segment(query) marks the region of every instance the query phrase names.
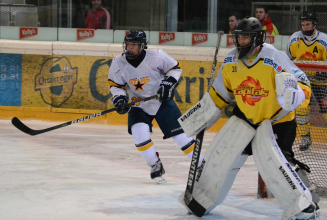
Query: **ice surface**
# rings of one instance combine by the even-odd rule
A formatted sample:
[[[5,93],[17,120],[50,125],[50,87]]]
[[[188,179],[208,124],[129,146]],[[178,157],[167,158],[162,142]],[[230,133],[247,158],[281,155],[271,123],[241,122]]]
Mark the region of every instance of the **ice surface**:
[[[178,201],[178,196],[185,190],[189,166],[189,162],[176,144],[171,140],[163,140],[161,131],[155,128],[151,137],[159,153],[166,171],[167,184],[157,185],[150,177],[150,169],[145,163],[136,149],[132,139],[125,126],[112,126],[88,124],[76,124],[32,137],[23,133],[12,126],[10,120],[0,120],[0,220],[87,220],[122,219],[126,220],[195,219],[200,219],[192,215],[188,215],[186,210]],[[243,220],[252,219],[280,219],[283,211],[275,199],[258,200],[256,196],[257,190],[257,170],[251,156],[239,173],[229,194],[223,204],[201,219],[220,219]],[[25,124],[34,129],[41,129],[60,124],[51,122],[24,120]],[[215,133],[205,133],[203,152],[204,153]],[[323,198],[319,204],[323,211],[323,219],[327,220],[327,199]]]

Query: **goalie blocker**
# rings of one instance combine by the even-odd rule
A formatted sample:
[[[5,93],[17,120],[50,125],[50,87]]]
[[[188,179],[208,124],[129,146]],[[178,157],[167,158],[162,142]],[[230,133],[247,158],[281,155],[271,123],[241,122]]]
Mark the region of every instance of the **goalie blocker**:
[[[221,116],[221,111],[215,104],[211,98],[208,92],[206,92],[202,99],[192,107],[178,119],[178,121],[185,133],[188,137],[194,136],[201,132],[204,129],[209,129]]]

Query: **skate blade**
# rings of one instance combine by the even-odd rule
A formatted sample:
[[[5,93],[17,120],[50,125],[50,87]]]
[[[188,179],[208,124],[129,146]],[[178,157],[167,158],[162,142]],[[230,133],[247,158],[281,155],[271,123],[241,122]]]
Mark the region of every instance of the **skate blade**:
[[[312,215],[311,216],[307,214],[307,215],[296,216],[294,219],[297,220],[321,220],[321,213],[319,209],[318,211],[316,211],[315,215],[310,214]]]
[[[166,179],[164,175],[162,175],[162,176],[154,178],[154,180],[155,180],[157,184],[162,184],[166,182]]]

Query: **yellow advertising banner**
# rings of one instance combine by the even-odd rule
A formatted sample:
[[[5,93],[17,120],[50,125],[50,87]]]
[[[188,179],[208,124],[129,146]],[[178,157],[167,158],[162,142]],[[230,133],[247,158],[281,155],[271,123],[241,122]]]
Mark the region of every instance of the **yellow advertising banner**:
[[[111,98],[107,81],[109,68],[112,60],[105,57],[77,56],[49,56],[27,55],[23,55],[22,106],[27,107],[48,107],[74,109],[103,110],[107,109],[107,101]]]
[[[74,109],[103,110],[113,107],[109,100],[112,96],[107,82],[109,69],[113,58],[102,57],[82,56],[57,56],[23,55],[22,74],[22,101],[21,106],[26,107],[48,107]],[[212,62],[190,61],[179,61],[183,71],[182,76],[179,81],[179,85],[175,94],[175,100],[183,113],[201,99],[206,91],[210,77]],[[220,67],[218,63],[217,69]]]
[[[212,66],[212,62],[206,61],[178,61],[181,65],[182,71],[183,69],[182,75],[179,81],[179,85],[175,94],[175,100],[180,109],[182,113],[187,111],[191,107],[199,101],[207,90],[210,78]],[[216,69],[216,76],[219,69],[221,63],[218,63]]]
[[[73,113],[81,113],[90,114],[89,110],[93,110],[102,111],[113,107],[111,100],[112,96],[108,84],[108,74],[112,59],[107,57],[81,56],[73,56],[55,55],[51,56],[39,55],[23,55],[22,64],[22,94],[21,107],[45,108],[49,108],[50,112]],[[202,98],[207,89],[211,74],[212,62],[190,61],[179,61],[183,71],[174,98],[182,113],[186,111]],[[107,120],[106,124],[127,124],[127,115],[119,115],[116,113],[112,113],[107,116],[111,120]],[[67,117],[63,114],[57,118],[58,113],[55,117],[57,121],[63,116],[65,121]],[[216,73],[217,73],[220,66],[218,63]]]

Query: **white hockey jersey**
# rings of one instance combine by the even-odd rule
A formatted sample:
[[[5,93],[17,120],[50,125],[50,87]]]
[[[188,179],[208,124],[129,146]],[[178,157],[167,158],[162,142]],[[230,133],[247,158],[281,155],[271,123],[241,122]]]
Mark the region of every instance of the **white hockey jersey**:
[[[159,49],[155,50],[146,50],[146,54],[143,60],[136,68],[129,63],[128,62],[125,55],[116,56],[113,60],[109,70],[108,82],[110,87],[110,90],[113,96],[120,95],[126,95],[126,89],[128,94],[130,101],[138,100],[155,95],[159,89],[160,84],[165,75],[174,77],[178,81],[181,74],[179,63],[162,50]],[[138,104],[134,107],[138,107],[150,115],[155,115],[157,112],[161,104],[158,100],[154,99],[149,101]]]

